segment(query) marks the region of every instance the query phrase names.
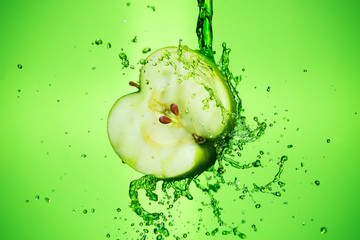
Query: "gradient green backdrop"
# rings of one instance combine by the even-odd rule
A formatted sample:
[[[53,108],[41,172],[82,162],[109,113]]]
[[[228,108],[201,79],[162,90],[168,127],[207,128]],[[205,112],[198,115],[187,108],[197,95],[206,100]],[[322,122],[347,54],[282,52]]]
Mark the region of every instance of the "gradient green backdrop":
[[[74,0],[48,1],[2,0],[0,4],[0,129],[0,194],[0,239],[70,239],[107,239],[106,234],[110,233],[110,239],[137,239],[140,219],[129,210],[128,186],[130,181],[142,176],[122,163],[110,146],[106,132],[106,121],[109,110],[117,98],[134,90],[127,82],[138,78],[138,60],[147,56],[140,51],[146,46],[154,49],[177,44],[180,38],[192,48],[197,48],[195,29],[198,11],[196,0],[122,0],[84,1]],[[260,149],[266,153],[263,158],[264,168],[246,171],[228,170],[226,178],[230,180],[237,176],[242,183],[265,183],[276,173],[278,157],[287,154],[289,158],[283,177],[287,190],[281,198],[255,193],[254,199],[238,200],[239,193],[231,187],[223,187],[217,196],[223,209],[223,217],[230,225],[237,226],[251,239],[263,240],[274,239],[320,239],[335,240],[356,238],[359,221],[359,116],[360,106],[359,95],[360,3],[348,0],[278,0],[272,1],[214,0],[214,47],[219,57],[223,40],[231,49],[231,68],[234,73],[244,76],[239,88],[248,119],[257,116],[268,123],[276,121],[273,127],[269,127],[261,141],[247,145],[242,161],[253,161]],[[209,208],[203,208],[203,212],[197,212],[201,201],[209,201],[199,190],[192,188],[195,201],[182,200],[174,206],[172,213],[175,225],[170,232],[179,236],[188,233],[187,239],[235,239],[231,236],[205,237],[205,231],[214,229],[216,222]],[[123,70],[118,55],[122,48],[127,53],[131,64],[135,64],[135,70]],[[100,46],[90,44],[100,37],[104,43]],[[327,227],[328,233],[320,235],[320,227]],[[139,38],[137,44],[130,41],[135,35]],[[258,210],[254,206],[254,201],[263,205]],[[259,228],[256,234],[251,227],[253,223]],[[320,180],[320,187],[314,184],[314,180]],[[291,149],[286,148],[289,143],[295,146]],[[105,46],[109,42],[113,46],[109,49]],[[155,12],[146,6],[155,6]],[[199,219],[203,219],[198,230]],[[20,70],[16,64],[23,64]],[[154,206],[149,209],[162,209]],[[265,91],[271,85],[270,92]]]

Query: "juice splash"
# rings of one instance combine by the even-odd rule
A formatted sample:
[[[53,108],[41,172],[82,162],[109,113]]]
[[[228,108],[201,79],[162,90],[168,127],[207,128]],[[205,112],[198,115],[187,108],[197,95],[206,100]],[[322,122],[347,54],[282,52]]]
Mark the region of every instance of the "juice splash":
[[[241,76],[234,76],[229,68],[230,57],[229,56],[231,51],[224,42],[222,46],[223,50],[217,66],[224,75],[236,101],[236,125],[232,131],[223,136],[215,143],[217,154],[217,162],[203,173],[196,176],[187,178],[180,180],[163,180],[151,175],[146,175],[138,179],[131,182],[129,189],[129,195],[131,200],[130,207],[144,222],[140,225],[152,226],[157,239],[161,239],[170,236],[171,221],[169,224],[167,218],[163,211],[151,213],[144,208],[139,198],[139,191],[144,190],[149,201],[159,202],[159,198],[156,192],[156,186],[158,182],[162,182],[162,192],[165,194],[169,212],[173,207],[175,202],[182,197],[186,197],[189,201],[194,199],[189,190],[190,185],[193,184],[205,194],[209,197],[210,204],[206,205],[211,207],[214,216],[217,220],[219,227],[205,233],[208,236],[215,236],[219,231],[223,235],[234,235],[241,239],[246,238],[246,234],[222,220],[220,202],[217,200],[215,195],[221,187],[227,184],[224,178],[226,170],[225,166],[230,166],[237,169],[245,169],[261,167],[261,157],[250,163],[243,164],[233,158],[237,157],[241,157],[241,152],[246,144],[258,140],[264,133],[267,126],[265,122],[261,122],[257,117],[253,118],[257,126],[253,130],[246,122],[246,117],[242,115],[243,111],[241,99],[237,90],[238,85],[241,80]],[[213,0],[198,0],[199,13],[196,30],[198,38],[199,47],[198,51],[212,61],[215,62],[214,53],[212,46],[213,35],[212,30]],[[274,177],[267,183],[260,186],[254,183],[251,187],[245,185],[241,187],[236,183],[237,179],[235,179],[236,190],[241,192],[240,199],[244,199],[248,196],[252,197],[252,194],[258,192],[271,194],[280,198],[281,194],[280,189],[286,184],[279,180],[284,169],[284,165],[288,158],[287,156],[282,156],[278,164],[279,166],[278,170]],[[181,39],[178,48],[179,57],[183,48]],[[148,230],[140,234],[141,239],[146,239]],[[204,183],[200,180],[200,176],[205,176],[206,182]],[[172,195],[168,193],[169,188],[173,191]],[[255,207],[260,208],[261,204],[256,204]],[[256,232],[256,225],[251,226]],[[212,96],[211,88],[209,90],[210,96]],[[123,56],[122,60],[127,59]],[[174,235],[176,239],[180,238]]]

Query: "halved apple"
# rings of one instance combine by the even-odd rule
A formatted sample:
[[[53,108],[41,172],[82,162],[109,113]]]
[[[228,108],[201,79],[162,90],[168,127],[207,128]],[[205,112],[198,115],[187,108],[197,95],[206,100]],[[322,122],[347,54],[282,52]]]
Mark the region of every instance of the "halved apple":
[[[219,71],[215,64],[197,52],[192,50],[185,46],[163,48],[153,53],[147,58],[146,63],[141,69],[139,85],[132,82],[131,85],[138,87],[138,91],[122,97],[112,107],[108,120],[108,134],[113,148],[124,162],[139,172],[146,174],[151,174],[161,179],[189,177],[198,174],[214,164],[216,160],[216,153],[215,140],[232,129],[234,125],[235,100],[223,74]]]

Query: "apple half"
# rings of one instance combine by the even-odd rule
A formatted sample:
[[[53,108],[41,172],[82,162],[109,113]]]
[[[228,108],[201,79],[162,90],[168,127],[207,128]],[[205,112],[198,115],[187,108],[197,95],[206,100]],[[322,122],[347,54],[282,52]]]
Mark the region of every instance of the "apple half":
[[[117,100],[111,110],[108,120],[108,133],[110,141],[115,151],[123,161],[134,169],[145,174],[150,174],[162,179],[190,177],[200,173],[215,163],[216,159],[216,152],[215,141],[232,129],[234,125],[235,115],[235,103],[233,95],[224,76],[218,69],[215,64],[199,53],[184,46],[162,48],[152,53],[147,59],[145,64],[140,71],[140,80],[139,84],[132,82],[130,84],[137,87],[138,91],[124,96]]]

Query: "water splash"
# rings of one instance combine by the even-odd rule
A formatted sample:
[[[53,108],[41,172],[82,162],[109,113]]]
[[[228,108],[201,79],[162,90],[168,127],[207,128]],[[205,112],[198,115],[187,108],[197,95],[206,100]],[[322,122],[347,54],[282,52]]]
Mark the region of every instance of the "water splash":
[[[156,239],[162,239],[169,236],[169,231],[166,225],[167,219],[163,212],[158,212],[150,213],[143,207],[139,199],[139,191],[143,189],[147,198],[151,201],[160,203],[158,196],[155,192],[157,183],[162,181],[162,191],[167,199],[173,202],[168,201],[169,205],[167,209],[171,210],[175,202],[182,197],[192,200],[193,198],[189,190],[190,185],[193,184],[205,194],[209,197],[210,204],[204,206],[210,206],[221,230],[217,228],[210,232],[206,232],[207,236],[213,236],[219,232],[223,235],[228,235],[232,234],[241,239],[246,239],[246,234],[238,230],[238,227],[232,227],[222,220],[222,208],[215,195],[222,186],[226,184],[224,177],[226,171],[224,164],[240,170],[245,170],[251,168],[255,168],[263,166],[259,158],[249,163],[241,163],[233,158],[240,157],[245,145],[259,139],[265,132],[267,126],[265,122],[261,122],[256,116],[253,119],[257,126],[253,129],[246,123],[246,117],[241,114],[244,112],[241,99],[237,90],[238,85],[241,81],[241,75],[237,76],[233,75],[229,68],[230,59],[229,57],[231,50],[224,42],[222,45],[223,51],[217,66],[226,79],[236,102],[236,110],[234,114],[236,121],[234,129],[222,136],[214,143],[217,151],[217,163],[203,173],[193,177],[180,180],[161,180],[151,175],[147,175],[131,182],[129,190],[129,195],[131,200],[130,207],[136,214],[142,218],[146,226],[153,226]],[[212,0],[198,0],[199,13],[196,30],[199,46],[199,52],[215,63],[214,52],[212,49],[212,42],[213,38],[212,27],[213,4]],[[284,187],[285,183],[280,181],[281,176],[283,172],[285,163],[289,158],[283,155],[278,163],[279,167],[273,178],[265,184],[258,184],[254,183],[251,187],[245,185],[241,187],[237,184],[238,181],[236,177],[234,183],[237,190],[243,193],[238,197],[245,200],[248,195],[251,199],[253,193],[269,193],[277,197],[281,197],[281,192],[276,189]],[[177,53],[181,59],[183,46],[180,39]],[[200,181],[199,175],[205,176],[206,181],[205,184]],[[173,190],[172,197],[168,192],[169,188]],[[255,207],[260,208],[261,204],[256,204]],[[145,233],[141,239],[146,239]],[[256,225],[253,229],[257,231]],[[171,222],[167,225],[172,226]],[[211,96],[211,88],[209,92]]]
[[[265,133],[266,127],[266,123],[261,121],[256,117],[252,120],[258,125],[253,129],[247,124],[245,116],[242,116],[243,111],[241,99],[237,90],[237,86],[241,78],[233,75],[229,68],[229,58],[230,50],[224,42],[223,47],[223,53],[217,66],[226,78],[236,101],[236,109],[235,113],[236,123],[233,130],[218,138],[215,143],[217,151],[217,159],[216,164],[203,173],[193,177],[180,180],[161,180],[151,175],[147,175],[131,182],[129,192],[131,202],[130,206],[133,211],[143,219],[145,226],[154,226],[154,233],[158,236],[157,240],[169,236],[169,231],[167,225],[167,218],[163,212],[158,212],[150,213],[143,207],[139,199],[139,191],[144,190],[146,196],[150,201],[160,203],[156,190],[156,186],[158,182],[162,182],[161,188],[167,199],[172,201],[169,205],[168,210],[172,209],[174,203],[183,196],[192,201],[193,197],[188,189],[192,183],[205,194],[209,197],[210,206],[214,216],[217,220],[219,227],[224,228],[230,228],[230,230],[222,230],[223,235],[233,234],[241,239],[245,238],[246,234],[239,231],[237,227],[232,227],[222,220],[221,214],[223,210],[215,196],[219,189],[226,184],[224,177],[226,170],[224,164],[240,170],[245,170],[251,168],[257,168],[262,166],[261,160],[258,157],[255,161],[248,163],[241,163],[234,158],[240,157],[245,145],[257,140]],[[265,184],[259,184],[253,183],[251,187],[247,186],[238,186],[236,178],[234,183],[238,191],[243,192],[239,199],[246,199],[247,196],[252,199],[252,194],[257,193],[267,193],[279,197],[281,196],[281,192],[276,189],[281,188],[286,184],[280,181],[281,174],[283,173],[285,162],[289,159],[284,154],[278,163],[279,168],[274,177],[270,181]],[[205,184],[200,182],[199,175],[204,175],[206,179]],[[178,52],[180,56],[185,46],[182,46],[180,41]],[[172,196],[168,192],[169,188],[173,191]],[[261,204],[256,204],[255,207],[260,208]],[[159,60],[169,59],[165,57]],[[261,150],[260,155],[265,154]],[[276,183],[277,188],[273,187]]]

